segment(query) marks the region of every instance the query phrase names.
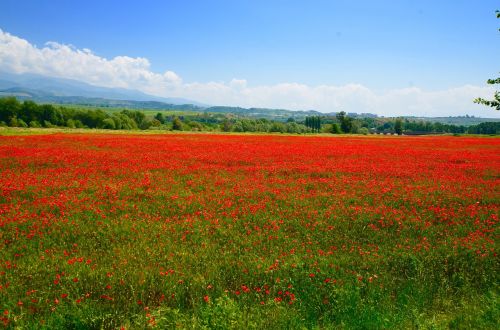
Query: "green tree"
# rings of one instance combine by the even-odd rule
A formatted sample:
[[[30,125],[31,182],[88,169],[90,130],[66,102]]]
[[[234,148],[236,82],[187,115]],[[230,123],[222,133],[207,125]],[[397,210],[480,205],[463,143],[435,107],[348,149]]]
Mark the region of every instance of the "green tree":
[[[394,125],[394,130],[396,134],[401,135],[402,135],[403,131],[403,123],[401,119],[402,118],[397,118]]]
[[[0,121],[5,121],[3,122],[9,123],[10,119],[13,117],[17,116],[20,111],[21,107],[21,105],[15,97],[8,97],[6,98],[0,98]]]
[[[144,113],[140,111],[123,110],[121,113],[126,115],[135,121],[135,122],[137,126],[141,126],[143,119],[144,121],[146,117]]]
[[[154,118],[151,121],[152,125],[150,126],[154,127],[158,127],[162,124],[161,123],[158,119]]]
[[[286,131],[286,126],[282,123],[278,122],[274,122],[271,124],[270,131],[271,132],[276,132],[285,133]]]
[[[339,121],[340,122],[341,130],[345,133],[350,133],[352,130],[353,125],[352,120],[350,117],[348,117],[344,111],[340,111],[342,112],[337,113],[336,117]]]
[[[172,123],[172,130],[181,130],[182,132],[183,128],[182,125],[182,121],[177,117],[174,117]]]
[[[232,127],[232,123],[226,118],[222,121],[221,126],[221,130],[225,132],[230,132]]]
[[[335,123],[333,123],[331,129],[331,133],[334,134],[341,134],[342,132],[340,127],[339,124]]]
[[[316,116],[315,123],[315,128],[317,132],[320,132],[321,128],[321,120],[320,116]]]
[[[72,119],[68,119],[66,122],[66,126],[70,128],[76,128],[75,121]],[[37,123],[35,122],[30,122],[30,127],[38,127],[36,126],[32,126],[32,123]]]
[[[150,118],[146,118],[142,120],[139,126],[140,129],[142,130],[146,130],[153,126],[153,120],[155,120]]]
[[[18,124],[18,120],[16,116],[12,116],[14,117],[10,117],[10,119],[8,123],[8,126],[12,127],[16,127],[20,126]]]
[[[44,104],[39,106],[40,110],[40,112],[41,120],[49,122],[53,125],[57,126],[58,125],[65,125],[65,122],[61,112],[60,109],[54,107],[53,105],[49,104]],[[23,107],[29,106],[27,107],[32,108],[34,109],[32,110],[27,110],[30,111],[35,111],[36,108],[37,110],[37,105],[33,103],[32,105],[30,101],[25,101],[23,105]]]
[[[103,120],[102,124],[102,128],[107,129],[116,129],[116,125],[112,118],[107,118]]]
[[[25,121],[26,122],[35,121],[40,119],[42,115],[43,108],[38,105],[34,102],[30,100],[25,100],[21,106],[19,113],[19,117]]]
[[[305,126],[309,128],[314,132],[319,132],[321,128],[321,120],[320,116],[310,116],[305,118]]]
[[[494,108],[498,111],[500,111],[500,93],[499,91],[495,91],[495,93],[493,97],[495,99],[491,100],[487,100],[482,98],[477,98],[473,101],[476,103],[485,105]],[[499,77],[495,79],[491,79],[487,80],[487,83],[492,85],[496,84],[500,84],[500,77]],[[496,13],[497,18],[500,18],[500,11],[497,10]]]
[[[369,133],[369,132],[368,128],[364,127],[361,127],[358,131],[359,134],[368,135]]]
[[[162,124],[166,123],[165,122],[165,118],[163,114],[159,112],[155,115],[155,117],[154,118],[160,122]]]

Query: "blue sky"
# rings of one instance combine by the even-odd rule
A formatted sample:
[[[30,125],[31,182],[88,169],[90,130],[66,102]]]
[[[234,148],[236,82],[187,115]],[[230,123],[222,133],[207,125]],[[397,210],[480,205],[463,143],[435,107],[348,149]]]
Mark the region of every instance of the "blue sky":
[[[257,1],[144,1],[131,3],[123,1],[20,1],[2,0],[0,14],[0,29],[6,34],[24,40],[38,50],[46,48],[49,41],[62,45],[71,45],[74,52],[89,49],[93,56],[108,61],[120,57],[148,59],[142,65],[147,72],[163,75],[169,72],[167,81],[127,73],[129,79],[89,78],[72,73],[68,77],[102,85],[136,88],[159,95],[189,97],[213,104],[280,107],[295,109],[315,107],[322,111],[341,109],[359,112],[371,111],[389,115],[420,113],[464,114],[463,113],[498,116],[494,111],[486,111],[471,103],[458,108],[454,97],[466,93],[462,88],[468,86],[468,92],[488,96],[492,89],[486,87],[485,80],[494,77],[500,70],[500,20],[495,18],[495,10],[500,8],[498,1],[426,1]],[[34,72],[59,76],[64,73],[24,63],[19,72]],[[406,105],[423,98],[427,97],[420,110]],[[448,95],[450,102],[437,101],[438,95]],[[371,102],[378,103],[376,107],[366,106]]]

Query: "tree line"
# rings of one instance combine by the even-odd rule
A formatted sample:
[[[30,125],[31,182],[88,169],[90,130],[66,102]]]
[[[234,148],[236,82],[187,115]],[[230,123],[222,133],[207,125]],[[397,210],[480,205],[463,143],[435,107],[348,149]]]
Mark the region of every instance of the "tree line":
[[[188,131],[256,132],[300,134],[312,133],[353,134],[369,134],[373,133],[396,134],[426,134],[439,133],[500,134],[500,122],[488,122],[472,126],[454,125],[405,119],[401,118],[351,117],[342,111],[333,116],[309,116],[301,120],[290,118],[284,121],[265,119],[243,118],[233,114],[221,113],[181,113],[177,115],[169,115],[159,112],[154,115],[147,115],[143,112],[138,110],[106,111],[99,109],[91,109],[51,105],[53,104],[38,104],[29,100],[21,102],[14,97],[0,98],[0,126],[21,127],[58,127],[81,128],[120,129],[130,130],[137,129],[150,129]]]
[[[38,104],[32,101],[28,100],[21,103],[15,97],[8,97],[6,98],[0,98],[0,125],[14,127],[48,127],[92,128],[113,129],[145,129],[150,127],[150,120],[147,119],[144,113],[137,111],[124,110],[116,113],[108,113],[102,110],[96,109],[83,109],[59,106],[55,106],[51,104]]]

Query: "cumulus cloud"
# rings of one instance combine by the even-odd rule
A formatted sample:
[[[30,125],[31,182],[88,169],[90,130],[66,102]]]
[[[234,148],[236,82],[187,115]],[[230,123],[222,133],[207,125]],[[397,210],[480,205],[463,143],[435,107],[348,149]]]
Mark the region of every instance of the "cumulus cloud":
[[[297,83],[283,83],[266,86],[252,86],[244,79],[233,79],[228,82],[184,82],[179,75],[172,71],[162,73],[152,72],[149,60],[141,57],[118,56],[108,59],[97,55],[87,48],[80,49],[55,42],[48,42],[40,48],[23,39],[0,30],[0,66],[1,70],[17,73],[35,73],[49,76],[73,79],[99,86],[129,88],[164,97],[180,97],[194,100],[208,104],[250,107],[259,107],[282,108],[296,110],[313,109],[325,112],[333,112],[343,110],[349,112],[369,112],[389,116],[405,115],[426,116],[442,116],[470,114],[487,117],[500,117],[500,113],[471,103],[475,97],[490,97],[495,92],[493,88],[468,85],[437,91],[426,91],[416,87],[395,89],[377,93],[360,84],[348,84],[340,86],[325,85],[313,86]]]
[[[156,91],[182,82],[179,76],[170,70],[162,74],[151,72],[149,61],[145,58],[134,58],[126,56],[117,56],[110,60],[96,55],[89,48],[78,49],[70,45],[66,45],[55,42],[48,42],[41,48],[36,47],[25,40],[0,30],[0,68],[16,73],[32,73],[78,80],[99,86],[129,88]]]

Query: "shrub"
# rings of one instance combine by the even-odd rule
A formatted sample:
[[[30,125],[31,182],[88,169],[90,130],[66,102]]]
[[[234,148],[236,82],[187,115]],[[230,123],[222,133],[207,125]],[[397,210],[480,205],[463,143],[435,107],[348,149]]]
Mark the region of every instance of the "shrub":
[[[368,135],[369,133],[369,132],[368,128],[364,127],[361,127],[358,131],[358,133],[364,135]]]

